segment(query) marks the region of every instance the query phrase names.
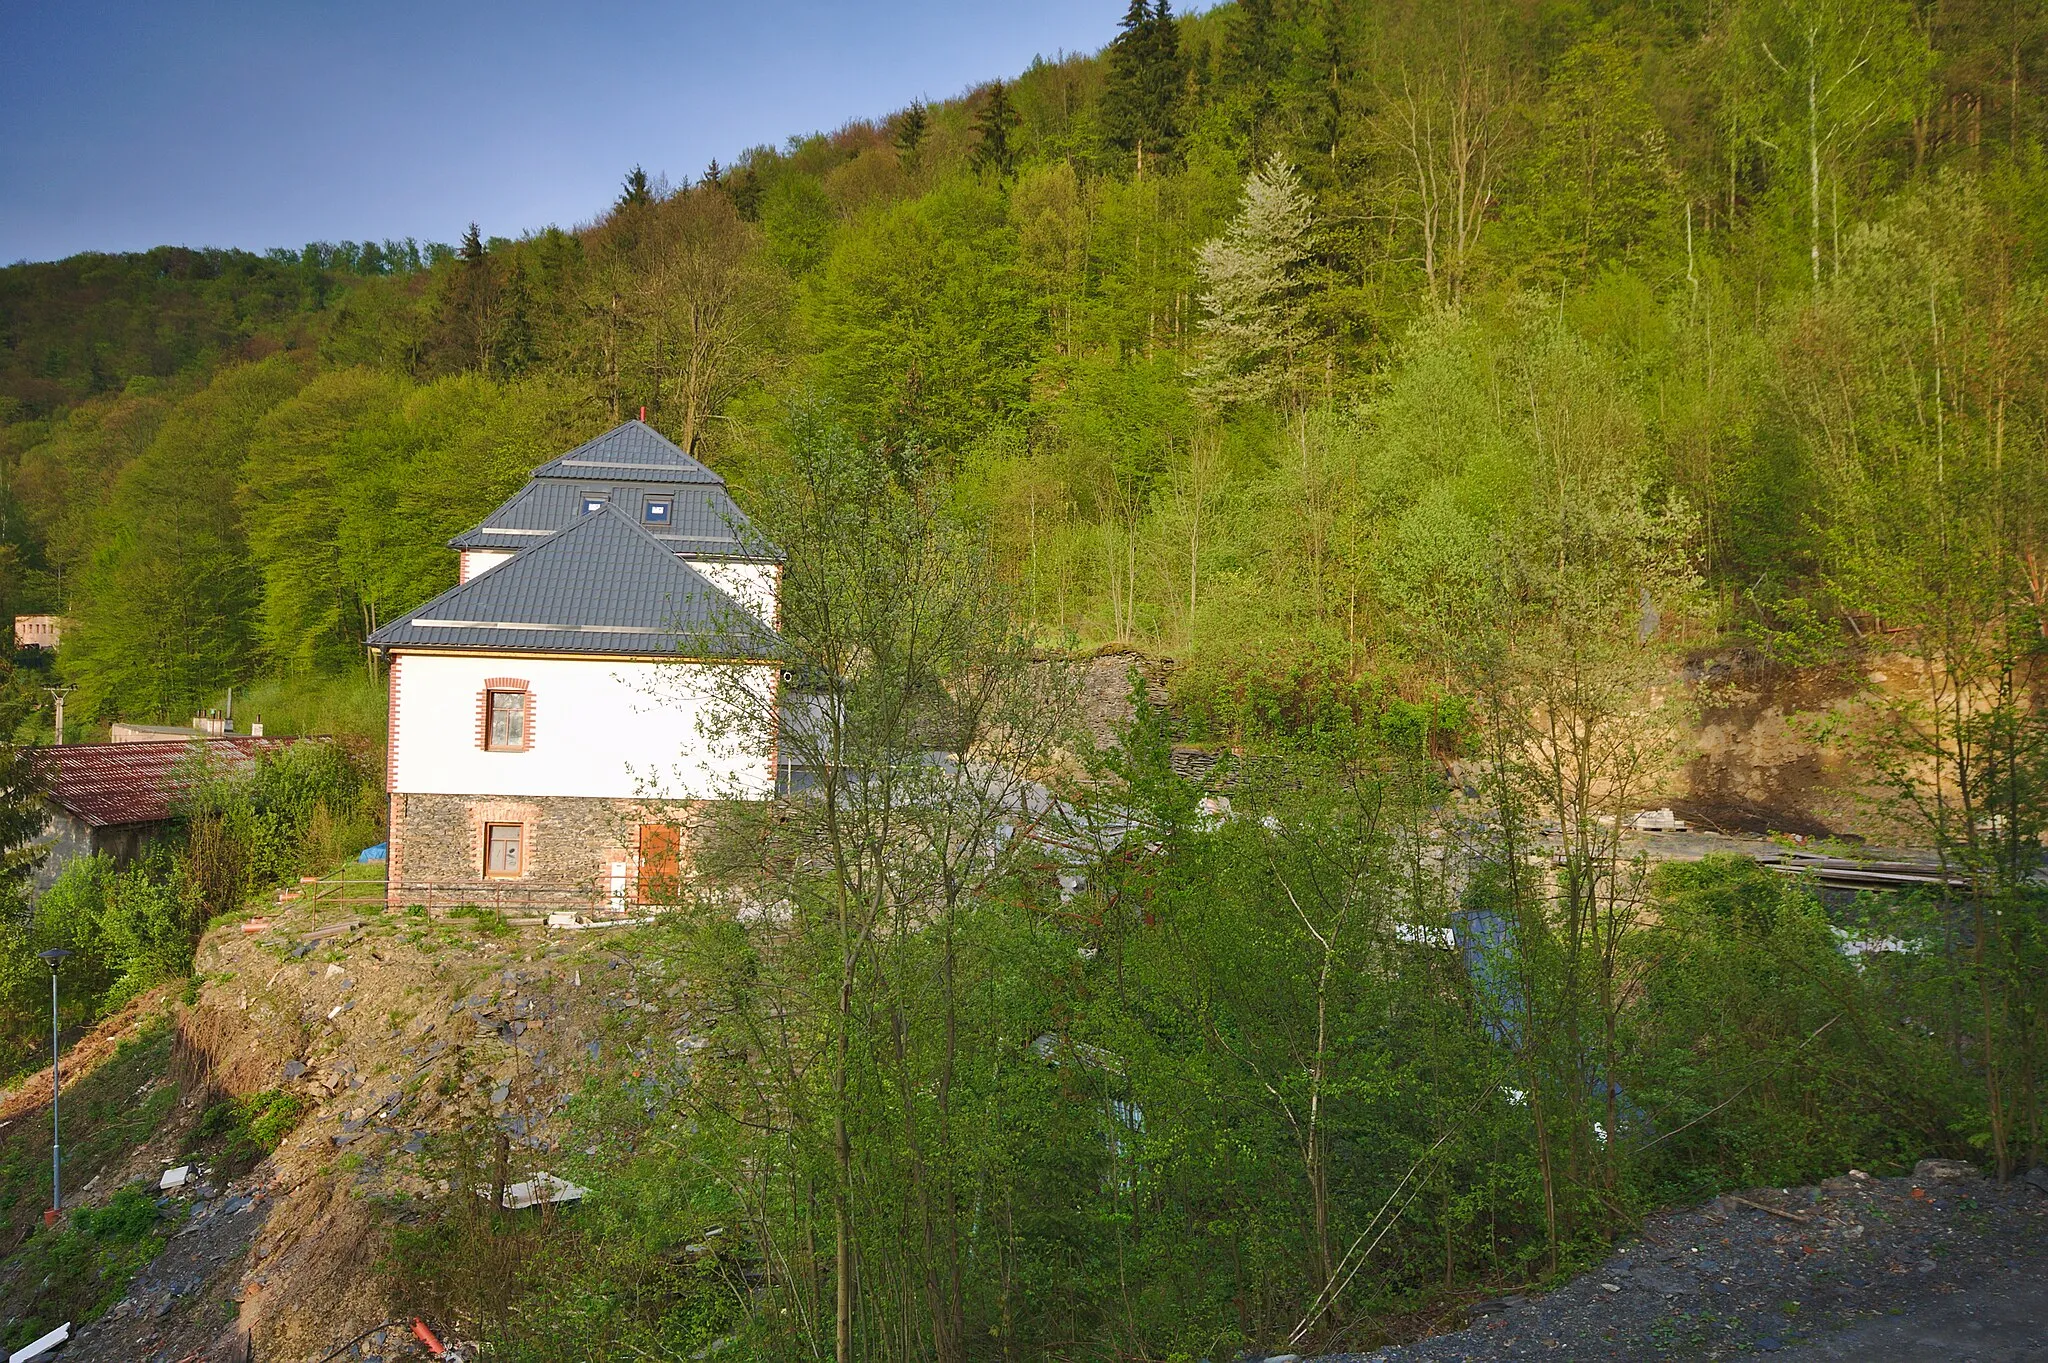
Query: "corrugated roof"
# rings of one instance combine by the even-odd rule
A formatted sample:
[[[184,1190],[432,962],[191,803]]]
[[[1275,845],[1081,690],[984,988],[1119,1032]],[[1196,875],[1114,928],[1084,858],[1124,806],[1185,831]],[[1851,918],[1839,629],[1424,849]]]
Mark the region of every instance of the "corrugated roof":
[[[52,800],[92,827],[161,822],[171,817],[172,805],[192,788],[203,766],[226,771],[247,770],[260,754],[283,750],[296,740],[280,738],[228,737],[177,742],[71,745],[38,749],[35,753]]]
[[[677,557],[676,553],[615,506],[608,506],[543,539],[510,560],[453,588],[373,634],[369,643],[380,648],[446,648],[491,652],[552,652],[643,655],[686,652],[694,656],[772,658],[780,644],[773,632]]]
[[[720,483],[687,485],[638,482],[621,485],[600,478],[566,479],[536,476],[525,488],[491,513],[481,525],[449,541],[453,549],[501,549],[522,551],[580,519],[587,496],[599,495],[634,519],[641,519],[646,497],[667,495],[673,503],[669,525],[647,528],[672,551],[688,557],[766,562],[778,561],[782,554],[751,525]]]
[[[615,481],[722,484],[724,480],[645,423],[634,419],[569,451],[535,471],[535,477],[589,478]]]

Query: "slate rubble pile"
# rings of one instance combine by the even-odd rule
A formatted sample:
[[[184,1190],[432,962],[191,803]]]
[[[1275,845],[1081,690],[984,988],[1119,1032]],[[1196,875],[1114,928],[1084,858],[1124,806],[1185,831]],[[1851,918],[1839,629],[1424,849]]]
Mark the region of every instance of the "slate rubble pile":
[[[1653,1217],[1601,1267],[1546,1295],[1486,1300],[1467,1309],[1468,1328],[1372,1353],[1329,1356],[1324,1363],[1493,1363],[1525,1359],[1607,1361],[1722,1359],[1797,1351],[1861,1320],[1903,1313],[1991,1283],[2040,1281],[2048,1272],[2048,1170],[2001,1185],[1960,1162],[1927,1160],[1905,1178],[1876,1178],[1854,1171],[1814,1187],[1758,1190],[1718,1198],[1700,1207]]]
[[[203,1174],[156,1200],[170,1230],[165,1249],[132,1280],[123,1299],[101,1317],[81,1327],[63,1354],[78,1363],[170,1363],[188,1359],[230,1358],[237,1341],[231,1325],[248,1248],[263,1227],[272,1205],[261,1175],[216,1186]]]

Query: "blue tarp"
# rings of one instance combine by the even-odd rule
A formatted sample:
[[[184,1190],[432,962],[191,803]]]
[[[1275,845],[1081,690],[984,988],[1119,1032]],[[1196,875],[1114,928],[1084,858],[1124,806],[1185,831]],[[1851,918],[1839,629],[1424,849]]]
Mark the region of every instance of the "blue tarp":
[[[1523,1041],[1524,997],[1513,964],[1516,949],[1513,926],[1496,911],[1486,908],[1463,908],[1452,913],[1454,936],[1473,986],[1481,1023],[1496,1043],[1519,1051]],[[1647,1115],[1596,1067],[1585,1076],[1588,1098],[1603,1106],[1611,1091],[1622,1120],[1646,1135],[1651,1130]]]
[[[382,862],[388,860],[388,843],[381,843],[365,849],[359,854],[357,859],[359,863],[367,863]]]

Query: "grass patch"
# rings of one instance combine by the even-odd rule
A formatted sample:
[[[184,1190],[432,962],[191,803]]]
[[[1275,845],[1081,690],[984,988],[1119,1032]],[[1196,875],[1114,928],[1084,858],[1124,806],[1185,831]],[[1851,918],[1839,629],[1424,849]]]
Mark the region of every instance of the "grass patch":
[[[17,1245],[8,1258],[0,1288],[0,1352],[16,1348],[68,1319],[79,1323],[94,1318],[120,1300],[134,1274],[153,1259],[165,1243],[164,1224],[147,1187],[118,1190],[103,1208],[82,1208],[55,1229],[40,1228],[40,1214],[49,1202],[50,1129],[48,1108],[24,1115],[0,1134],[0,1218],[8,1226],[6,1242]],[[174,1118],[178,1091],[168,1078],[173,1034],[166,1018],[151,1019],[90,1074],[65,1084],[62,1099],[65,1188],[73,1193],[121,1162]]]
[[[249,722],[260,716],[269,735],[331,734],[383,741],[389,696],[385,684],[354,672],[343,675],[302,675],[262,680],[244,689],[236,696],[237,724],[245,733]]]
[[[451,910],[449,917],[453,919],[469,919],[479,936],[500,939],[516,935],[518,931],[501,911],[493,907],[464,905]]]
[[[25,1300],[7,1302],[10,1321],[0,1348],[16,1349],[67,1320],[80,1324],[98,1317],[121,1300],[136,1273],[160,1254],[168,1239],[155,1200],[143,1187],[131,1185],[116,1192],[104,1208],[80,1210],[59,1229],[38,1233],[14,1256],[14,1286],[32,1287]]]
[[[278,1148],[299,1123],[311,1105],[303,1097],[273,1088],[213,1104],[202,1116],[193,1133],[193,1149],[210,1146],[216,1153],[217,1171],[222,1178],[236,1177]]]

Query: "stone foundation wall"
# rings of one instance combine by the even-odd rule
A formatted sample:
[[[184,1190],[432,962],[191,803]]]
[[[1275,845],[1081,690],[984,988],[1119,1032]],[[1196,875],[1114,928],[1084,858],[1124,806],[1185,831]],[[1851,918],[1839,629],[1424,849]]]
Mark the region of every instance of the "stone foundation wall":
[[[394,793],[391,797],[389,855],[389,901],[394,904],[452,905],[469,903],[541,909],[596,906],[609,900],[611,865],[624,862],[633,875],[641,824],[679,824],[687,847],[690,828],[705,812],[702,803],[674,804],[578,797],[511,797]],[[484,827],[494,822],[523,825],[520,875],[484,876]]]

